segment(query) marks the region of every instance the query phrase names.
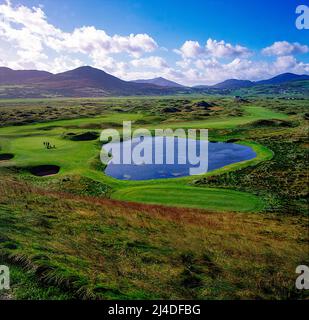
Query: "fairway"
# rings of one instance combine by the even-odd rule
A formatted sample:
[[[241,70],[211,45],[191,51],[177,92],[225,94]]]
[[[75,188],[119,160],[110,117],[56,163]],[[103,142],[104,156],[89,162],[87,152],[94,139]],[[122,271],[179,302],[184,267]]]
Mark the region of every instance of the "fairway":
[[[199,208],[217,211],[228,211],[251,212],[259,211],[263,209],[263,201],[253,195],[246,193],[229,190],[192,187],[173,186],[163,187],[144,186],[142,187],[137,187],[122,189],[113,194],[112,198],[120,200],[136,202],[141,202],[153,204],[162,204],[172,206]]]

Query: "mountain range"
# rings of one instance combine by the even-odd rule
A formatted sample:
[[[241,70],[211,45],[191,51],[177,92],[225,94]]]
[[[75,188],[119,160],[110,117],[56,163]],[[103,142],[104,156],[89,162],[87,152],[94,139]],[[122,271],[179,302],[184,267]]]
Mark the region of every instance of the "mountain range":
[[[225,90],[229,89],[230,90],[245,88],[262,85],[276,85],[284,83],[292,82],[296,81],[309,80],[309,75],[299,75],[291,73],[285,73],[266,80],[256,81],[254,83],[254,81],[234,79],[229,79],[220,83],[210,86],[206,86],[202,85],[193,87],[196,88],[200,88],[198,89],[209,88],[220,89]]]
[[[124,81],[101,70],[87,66],[61,73],[53,74],[45,71],[29,70],[14,70],[4,67],[0,67],[0,98],[47,97],[88,97],[111,96],[150,95],[163,95],[184,93],[219,92],[223,92],[252,87],[268,85],[280,85],[286,83],[298,81],[309,80],[309,75],[298,75],[290,73],[281,74],[273,78],[255,82],[247,80],[230,79],[212,86],[204,86],[186,87],[174,82],[161,77],[153,79],[146,80]]]

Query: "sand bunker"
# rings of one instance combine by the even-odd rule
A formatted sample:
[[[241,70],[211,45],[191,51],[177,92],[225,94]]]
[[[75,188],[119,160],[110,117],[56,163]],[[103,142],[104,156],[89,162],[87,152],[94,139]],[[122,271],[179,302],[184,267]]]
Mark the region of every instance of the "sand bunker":
[[[51,165],[40,165],[42,166],[37,166],[30,169],[30,171],[33,175],[43,177],[41,176],[46,176],[53,175],[59,173],[60,169],[60,167],[59,166]]]
[[[90,141],[98,139],[99,135],[99,133],[95,132],[84,132],[86,133],[79,134],[75,134],[69,133],[65,136],[68,136],[66,137],[73,141]]]
[[[5,161],[10,160],[15,157],[14,156],[13,154],[0,154],[0,161]]]
[[[254,122],[251,123],[251,126],[258,127],[292,127],[294,126],[293,122],[288,121],[279,119],[261,119],[263,120],[258,120]]]

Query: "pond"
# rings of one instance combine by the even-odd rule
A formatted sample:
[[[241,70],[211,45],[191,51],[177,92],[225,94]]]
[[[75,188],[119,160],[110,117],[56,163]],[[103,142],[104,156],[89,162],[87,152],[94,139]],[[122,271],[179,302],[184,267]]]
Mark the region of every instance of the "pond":
[[[200,151],[207,149],[207,142],[202,140],[192,140],[184,138],[162,137],[160,141],[164,141],[163,148],[156,148],[159,137],[144,137],[143,144],[151,148],[151,155],[152,163],[130,164],[124,164],[123,159],[127,159],[132,157],[132,151],[136,146],[140,144],[141,139],[135,139],[117,143],[109,143],[103,146],[105,151],[112,154],[113,159],[117,158],[121,159],[120,164],[109,162],[105,170],[105,174],[114,178],[121,180],[142,180],[161,179],[182,177],[191,175],[190,169],[195,168],[195,174],[201,174],[221,168],[231,164],[255,158],[256,154],[251,147],[233,143],[218,143],[208,142],[208,149],[205,153]],[[201,163],[207,163],[208,168],[206,169],[198,164],[192,166],[192,162],[188,158],[187,153],[180,145],[186,144],[188,150],[190,143],[194,144],[194,151],[199,158]],[[173,146],[174,156],[175,161],[171,164],[167,159],[170,155],[170,149],[167,148],[168,144]],[[163,158],[162,164],[154,164],[157,158]]]

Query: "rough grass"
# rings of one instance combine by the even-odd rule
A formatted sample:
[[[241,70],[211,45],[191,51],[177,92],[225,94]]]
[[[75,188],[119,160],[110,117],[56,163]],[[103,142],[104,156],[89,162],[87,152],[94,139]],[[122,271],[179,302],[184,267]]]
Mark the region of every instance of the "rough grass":
[[[307,243],[308,239],[306,219],[299,217],[284,217],[255,214],[218,213],[189,209],[169,208],[158,206],[131,204],[99,198],[91,198],[48,192],[23,183],[13,181],[8,176],[0,180],[0,225],[2,261],[9,262],[35,273],[36,277],[42,285],[56,286],[62,291],[61,295],[87,299],[148,299],[152,298],[175,299],[291,299],[303,297],[295,289],[295,267],[308,259]],[[27,288],[24,293],[18,293],[21,298],[27,296]],[[13,275],[14,281],[21,278]],[[38,296],[46,294],[44,290]]]

